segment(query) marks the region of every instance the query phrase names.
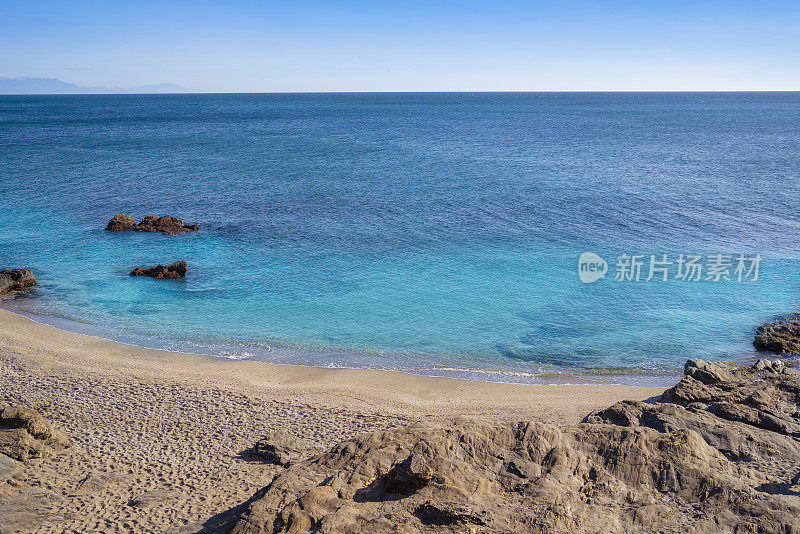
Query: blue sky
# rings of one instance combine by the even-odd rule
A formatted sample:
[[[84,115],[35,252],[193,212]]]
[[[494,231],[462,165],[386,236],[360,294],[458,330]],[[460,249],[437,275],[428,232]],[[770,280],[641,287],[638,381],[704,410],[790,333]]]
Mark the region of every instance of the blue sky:
[[[128,87],[169,81],[197,91],[340,91],[597,90],[800,90],[800,2],[613,2],[416,2],[344,1],[336,2],[179,1],[93,2],[84,1],[54,2],[0,0],[0,75],[53,77],[83,85]]]

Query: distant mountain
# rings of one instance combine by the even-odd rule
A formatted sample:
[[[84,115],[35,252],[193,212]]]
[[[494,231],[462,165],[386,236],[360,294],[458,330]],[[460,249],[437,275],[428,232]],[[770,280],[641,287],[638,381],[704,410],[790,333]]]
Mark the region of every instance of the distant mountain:
[[[143,94],[150,93],[175,93],[190,92],[189,90],[178,85],[166,83],[147,85],[134,88],[108,88],[100,86],[86,87],[52,78],[24,77],[19,78],[5,77],[0,77],[0,94],[120,94],[139,93]]]

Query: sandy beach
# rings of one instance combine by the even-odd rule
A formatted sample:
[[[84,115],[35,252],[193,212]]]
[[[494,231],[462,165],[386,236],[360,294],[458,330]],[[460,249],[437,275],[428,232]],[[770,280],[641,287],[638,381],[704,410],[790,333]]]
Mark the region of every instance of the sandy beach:
[[[25,529],[40,532],[159,532],[197,523],[239,504],[269,482],[279,469],[251,458],[246,452],[265,432],[280,429],[309,440],[321,450],[362,432],[460,416],[492,421],[531,420],[556,424],[576,423],[589,412],[623,399],[645,400],[661,393],[662,389],[604,385],[578,386],[533,386],[477,382],[376,371],[328,369],[239,361],[225,361],[204,356],[156,351],[58,330],[0,309],[0,402],[32,406],[70,437],[72,448],[27,466],[18,488],[3,488],[5,494],[25,492],[38,514]]]

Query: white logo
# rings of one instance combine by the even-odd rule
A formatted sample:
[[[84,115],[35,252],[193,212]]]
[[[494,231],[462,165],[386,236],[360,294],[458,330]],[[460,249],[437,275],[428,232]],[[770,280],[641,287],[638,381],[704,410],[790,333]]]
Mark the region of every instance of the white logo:
[[[608,270],[608,266],[605,260],[601,257],[591,252],[585,252],[580,255],[578,262],[578,271],[579,279],[584,283],[592,283],[603,278]]]

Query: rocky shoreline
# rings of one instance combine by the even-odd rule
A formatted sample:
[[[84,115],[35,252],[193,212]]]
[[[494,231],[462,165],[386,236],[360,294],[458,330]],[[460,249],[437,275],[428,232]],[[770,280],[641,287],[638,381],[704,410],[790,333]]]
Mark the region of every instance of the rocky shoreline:
[[[684,379],[653,402],[625,401],[586,416],[582,424],[561,428],[536,422],[497,423],[461,420],[425,424],[364,435],[342,443],[324,453],[288,467],[230,517],[230,533],[245,534],[288,532],[572,532],[755,532],[783,534],[800,529],[800,377],[781,362],[761,361],[751,368],[737,368],[691,359],[686,365]]]
[[[271,470],[272,477],[244,503],[229,502],[229,509],[199,522],[172,526],[170,533],[229,532],[238,534],[292,532],[397,532],[401,533],[512,532],[552,533],[571,532],[738,532],[791,533],[800,528],[800,374],[780,360],[761,360],[749,368],[691,360],[686,363],[684,379],[658,397],[645,401],[622,401],[587,415],[580,424],[554,425],[536,421],[501,422],[463,418],[429,420],[358,434],[327,449],[295,432],[275,431],[253,442],[247,457]],[[49,440],[59,432],[51,427],[47,434],[29,429],[46,425],[37,413],[11,405],[0,410],[0,437],[14,433],[50,443],[44,453],[58,455],[69,442]],[[14,481],[20,470],[36,470],[35,454],[22,466],[16,463],[1,473],[10,489],[0,493],[0,523],[14,524],[10,514],[30,512],[15,495]],[[128,506],[167,506],[171,498],[168,490],[153,490],[131,500]],[[234,433],[252,434],[252,428],[244,427]],[[200,490],[213,496],[214,485]],[[7,456],[15,448],[0,448]]]
[[[9,269],[5,270],[0,270],[0,296],[3,295],[23,290],[36,284],[36,279],[30,269]]]
[[[247,455],[273,470],[273,478],[244,502],[226,502],[229,509],[197,523],[171,526],[170,532],[230,532],[236,534],[327,532],[457,533],[464,532],[530,533],[591,532],[753,532],[784,534],[800,531],[800,375],[785,361],[761,359],[749,368],[689,359],[680,383],[647,401],[623,401],[587,415],[579,425],[557,426],[538,421],[501,422],[460,418],[429,420],[353,436],[328,449],[300,435],[277,429],[254,442]],[[72,442],[30,406],[0,404],[0,533],[34,531],[50,505],[42,496],[51,494],[31,491],[20,479],[29,479],[42,459],[63,453]],[[800,353],[800,321],[792,318],[763,325],[756,330],[753,345],[758,350],[786,354]],[[30,269],[0,270],[0,294],[21,291],[37,283]],[[171,501],[174,491],[158,488],[134,495],[126,506],[143,510]],[[130,274],[171,280],[186,276],[186,262],[134,269]],[[166,221],[170,229],[181,221]],[[99,488],[109,483],[98,479]]]
[[[779,354],[800,354],[800,317],[794,315],[793,317],[776,321],[762,325],[756,329],[755,338],[753,343],[755,350],[773,352]]]

